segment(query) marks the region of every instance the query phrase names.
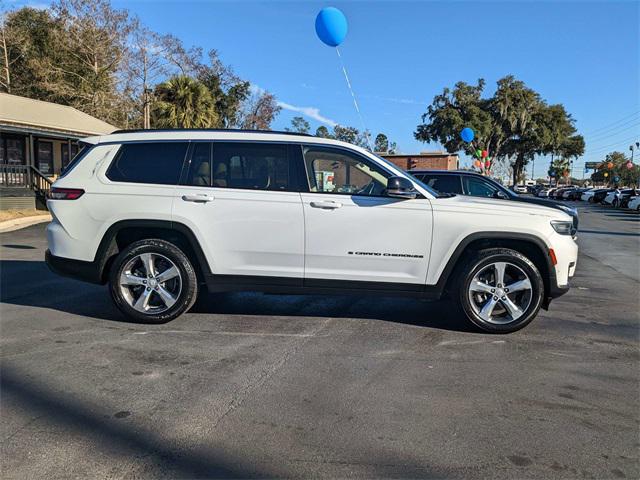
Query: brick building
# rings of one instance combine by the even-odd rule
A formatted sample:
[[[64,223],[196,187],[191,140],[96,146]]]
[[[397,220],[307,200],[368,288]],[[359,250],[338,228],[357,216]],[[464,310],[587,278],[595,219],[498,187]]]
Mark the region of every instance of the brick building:
[[[380,155],[404,170],[420,169],[435,170],[455,170],[459,168],[459,155],[443,152],[422,152],[418,154],[391,154],[381,153]]]

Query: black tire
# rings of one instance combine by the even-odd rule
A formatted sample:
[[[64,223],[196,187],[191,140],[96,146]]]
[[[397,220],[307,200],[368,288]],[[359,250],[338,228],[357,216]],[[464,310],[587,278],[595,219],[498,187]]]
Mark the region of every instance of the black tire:
[[[505,248],[492,248],[479,251],[468,257],[460,269],[457,278],[457,291],[456,295],[461,309],[468,319],[477,327],[487,332],[501,334],[515,332],[530,323],[537,314],[542,304],[544,297],[544,285],[542,277],[536,266],[525,256],[517,251]],[[495,303],[505,314],[505,323],[499,323],[492,318],[490,322],[481,317],[472,306],[470,297],[475,298],[470,292],[471,283],[478,272],[486,271],[487,267],[497,262],[508,262],[510,271],[524,273],[530,281],[531,289],[525,292],[514,294],[510,292],[509,300],[513,298],[517,305],[519,295],[525,302],[529,299],[526,308],[522,309],[522,314],[517,319],[509,320],[512,316],[508,313],[501,298]],[[476,295],[492,297],[489,293],[480,294],[476,293]]]
[[[111,296],[118,309],[128,318],[137,322],[152,324],[157,324],[169,322],[187,311],[193,306],[198,294],[198,284],[196,272],[188,258],[180,249],[173,244],[159,239],[146,239],[131,244],[119,253],[110,271],[109,286]],[[165,311],[142,313],[131,306],[125,295],[130,295],[123,292],[120,286],[120,279],[125,267],[138,256],[146,253],[152,254],[171,261],[179,272],[180,287],[173,304],[167,308],[165,302],[161,302],[159,296],[155,297],[160,309],[165,304]],[[144,290],[150,291],[149,296],[157,295],[148,287],[139,286]],[[134,296],[136,286],[129,290]]]

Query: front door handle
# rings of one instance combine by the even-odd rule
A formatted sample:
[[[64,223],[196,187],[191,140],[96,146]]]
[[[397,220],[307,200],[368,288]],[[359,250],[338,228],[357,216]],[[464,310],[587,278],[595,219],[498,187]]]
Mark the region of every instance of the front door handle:
[[[310,206],[314,208],[327,209],[334,210],[332,209],[337,209],[342,207],[342,204],[337,202],[331,201],[321,201],[317,202],[310,202]]]
[[[186,194],[182,196],[183,201],[193,202],[204,203],[209,202],[214,200],[214,197],[212,195],[204,194]]]

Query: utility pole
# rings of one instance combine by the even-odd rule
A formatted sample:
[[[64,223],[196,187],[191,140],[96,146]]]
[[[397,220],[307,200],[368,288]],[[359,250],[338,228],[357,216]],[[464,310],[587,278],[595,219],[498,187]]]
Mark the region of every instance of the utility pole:
[[[143,93],[143,129],[150,129],[150,99],[152,91],[148,88],[144,88]]]

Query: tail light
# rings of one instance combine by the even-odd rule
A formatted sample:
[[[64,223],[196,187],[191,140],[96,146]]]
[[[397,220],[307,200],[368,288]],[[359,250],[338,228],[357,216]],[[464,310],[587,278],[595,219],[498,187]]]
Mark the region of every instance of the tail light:
[[[75,200],[81,197],[85,192],[83,189],[67,188],[62,188],[54,187],[50,190],[48,198],[52,200]]]

